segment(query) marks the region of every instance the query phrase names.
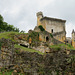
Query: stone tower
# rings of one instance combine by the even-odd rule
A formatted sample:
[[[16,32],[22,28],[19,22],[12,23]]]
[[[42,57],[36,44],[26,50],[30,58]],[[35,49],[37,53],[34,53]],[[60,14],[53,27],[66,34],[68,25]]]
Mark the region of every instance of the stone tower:
[[[43,18],[43,13],[42,12],[38,12],[37,15],[37,26],[42,25],[40,20]]]
[[[72,45],[75,49],[75,32],[73,28],[72,35]]]

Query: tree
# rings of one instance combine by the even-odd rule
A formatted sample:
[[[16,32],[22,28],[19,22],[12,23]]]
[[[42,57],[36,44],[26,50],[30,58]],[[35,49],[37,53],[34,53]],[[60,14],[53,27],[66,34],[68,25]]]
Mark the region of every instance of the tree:
[[[15,32],[19,32],[19,28],[15,28]]]
[[[20,33],[24,33],[26,32],[22,30]]]
[[[9,23],[2,21],[4,20],[2,16],[0,14],[0,32],[5,31],[12,31],[19,32],[19,28],[17,28],[12,25],[8,24]]]
[[[3,26],[3,18],[0,14],[0,32],[2,30]]]

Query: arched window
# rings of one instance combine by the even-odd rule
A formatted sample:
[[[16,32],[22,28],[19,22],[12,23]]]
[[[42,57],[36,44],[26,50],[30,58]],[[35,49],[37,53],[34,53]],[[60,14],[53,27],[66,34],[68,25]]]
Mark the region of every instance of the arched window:
[[[51,33],[53,33],[53,29],[51,29]]]

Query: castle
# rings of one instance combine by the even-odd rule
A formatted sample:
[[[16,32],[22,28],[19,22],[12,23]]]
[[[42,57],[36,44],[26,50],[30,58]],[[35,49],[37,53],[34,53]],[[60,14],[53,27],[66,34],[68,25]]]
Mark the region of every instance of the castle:
[[[45,34],[42,34],[42,32],[39,36],[41,42],[42,41],[46,42],[52,39],[49,38],[49,33],[51,33],[55,39],[59,41],[60,44],[60,42],[65,43],[65,42],[71,44],[75,49],[75,32],[73,29],[72,34],[72,38],[70,37],[66,37],[66,31],[65,26],[66,20],[65,20],[54,18],[43,16],[43,13],[41,12],[39,12],[35,15],[37,15],[37,25],[34,29],[34,31],[39,32],[40,32],[40,29],[37,27],[41,25],[45,30],[46,31]]]
[[[64,42],[66,39],[66,33],[65,26],[66,20],[59,19],[47,17],[44,17],[42,12],[38,12],[37,15],[37,26],[38,26],[42,25],[45,30],[50,33],[52,33],[54,38],[62,42]]]

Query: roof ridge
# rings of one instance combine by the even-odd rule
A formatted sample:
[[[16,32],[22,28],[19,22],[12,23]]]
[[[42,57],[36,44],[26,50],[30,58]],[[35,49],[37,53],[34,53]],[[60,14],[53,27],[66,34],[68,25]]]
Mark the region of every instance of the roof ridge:
[[[46,19],[50,19],[62,21],[66,22],[66,20],[62,20],[62,19],[55,18],[44,16],[45,17],[41,18],[41,20]]]

